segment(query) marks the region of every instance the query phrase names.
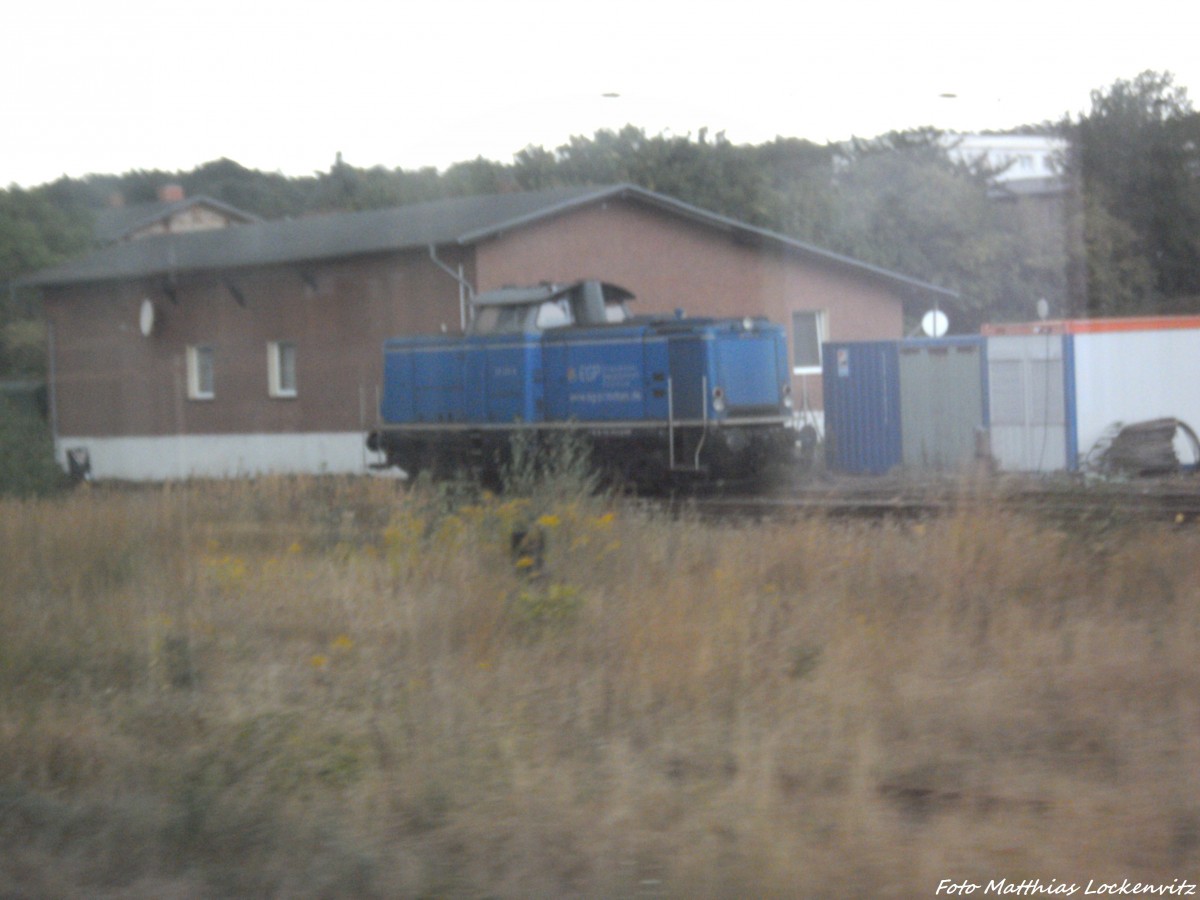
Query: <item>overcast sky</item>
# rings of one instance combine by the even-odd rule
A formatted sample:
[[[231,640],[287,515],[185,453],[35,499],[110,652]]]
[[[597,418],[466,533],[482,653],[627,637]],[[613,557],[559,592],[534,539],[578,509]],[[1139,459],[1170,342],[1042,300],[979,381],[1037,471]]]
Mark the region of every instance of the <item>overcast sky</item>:
[[[439,167],[481,156],[504,162],[530,143],[552,149],[575,135],[632,123],[652,134],[726,133],[736,143],[762,143],[779,135],[823,142],[926,125],[961,131],[1003,129],[1087,110],[1090,91],[1147,69],[1174,72],[1177,83],[1200,93],[1200,2],[1167,0],[1140,5],[1022,0],[970,4],[961,0],[844,0],[838,3],[737,2],[515,0],[412,2],[214,0],[204,4],[165,4],[158,0],[15,0],[4,13],[5,39],[0,55],[0,183],[33,186],[59,177],[143,169],[186,170],[222,156],[261,170],[297,175],[327,170],[338,152],[353,166]]]

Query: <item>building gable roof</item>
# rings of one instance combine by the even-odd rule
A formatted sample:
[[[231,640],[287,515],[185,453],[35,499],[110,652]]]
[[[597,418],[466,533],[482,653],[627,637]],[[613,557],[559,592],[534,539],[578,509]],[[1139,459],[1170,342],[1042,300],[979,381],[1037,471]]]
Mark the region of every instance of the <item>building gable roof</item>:
[[[96,214],[94,229],[96,242],[102,245],[124,240],[137,232],[194,207],[207,207],[238,223],[255,223],[263,221],[258,216],[207,196],[199,195],[182,199],[152,202],[108,208]]]
[[[631,184],[599,187],[565,187],[538,191],[454,198],[373,211],[325,214],[295,219],[255,222],[206,231],[158,235],[106,247],[88,256],[27,276],[20,283],[33,286],[54,286],[244,268],[255,266],[293,264],[399,250],[471,245],[593,204],[621,198],[724,232],[740,242],[777,249],[887,282],[915,297],[956,298],[951,291],[716,214]]]

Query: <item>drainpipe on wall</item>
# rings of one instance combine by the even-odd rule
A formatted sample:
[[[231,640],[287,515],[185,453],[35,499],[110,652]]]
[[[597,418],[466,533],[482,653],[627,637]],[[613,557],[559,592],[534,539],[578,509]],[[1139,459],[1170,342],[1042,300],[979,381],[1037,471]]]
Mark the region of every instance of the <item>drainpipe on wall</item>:
[[[463,274],[462,265],[458,266],[457,272],[438,258],[435,245],[430,244],[428,249],[431,260],[441,269],[457,281],[459,288],[460,318],[460,329],[466,331],[468,312],[468,301],[473,299],[474,291],[472,287],[466,280]]]
[[[56,350],[54,338],[54,325],[48,318],[46,323],[48,368],[47,373],[47,394],[48,414],[53,446],[56,458],[58,458],[60,444],[58,427],[56,390],[57,386],[56,365]]]

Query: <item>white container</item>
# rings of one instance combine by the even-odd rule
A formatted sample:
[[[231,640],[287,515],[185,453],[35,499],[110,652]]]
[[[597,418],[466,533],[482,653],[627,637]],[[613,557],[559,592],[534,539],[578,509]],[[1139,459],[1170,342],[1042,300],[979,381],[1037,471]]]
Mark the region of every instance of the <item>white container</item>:
[[[992,453],[1002,470],[1044,472],[1079,469],[1083,461],[1115,427],[1161,418],[1175,418],[1200,431],[1200,316],[1080,320],[984,326],[987,351]],[[1196,463],[1182,447],[1177,453],[1184,464]]]

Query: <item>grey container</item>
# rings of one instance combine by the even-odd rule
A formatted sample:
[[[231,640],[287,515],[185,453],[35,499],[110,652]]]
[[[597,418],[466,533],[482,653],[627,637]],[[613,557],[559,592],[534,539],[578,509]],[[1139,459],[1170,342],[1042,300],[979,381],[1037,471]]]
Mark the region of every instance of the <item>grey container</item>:
[[[988,422],[986,341],[981,337],[970,337],[906,340],[898,343],[902,459],[904,466],[914,470],[948,472],[964,470],[975,462],[982,449]]]

